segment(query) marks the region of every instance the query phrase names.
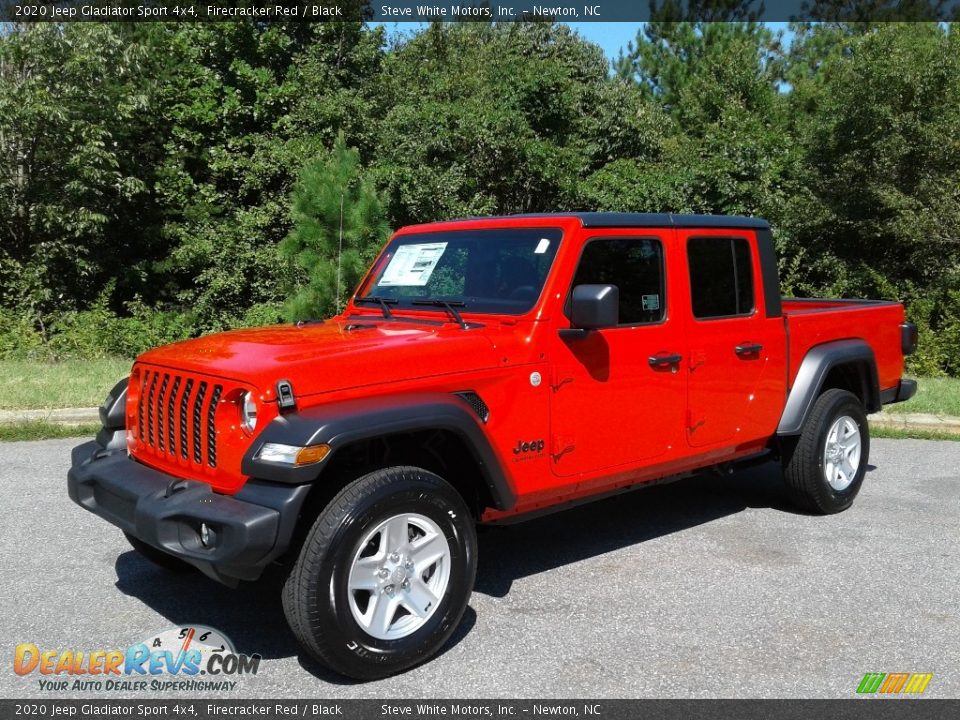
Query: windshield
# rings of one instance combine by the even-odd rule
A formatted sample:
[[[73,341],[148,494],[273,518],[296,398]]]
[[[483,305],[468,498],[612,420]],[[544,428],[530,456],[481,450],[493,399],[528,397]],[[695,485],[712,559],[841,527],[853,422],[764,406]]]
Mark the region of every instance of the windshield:
[[[538,298],[556,253],[562,234],[560,229],[514,228],[414,234],[399,236],[391,242],[368,280],[357,294],[357,298],[377,298],[395,308],[425,309],[424,300],[439,301],[437,309],[442,313],[446,302],[466,312],[521,314],[531,309]]]

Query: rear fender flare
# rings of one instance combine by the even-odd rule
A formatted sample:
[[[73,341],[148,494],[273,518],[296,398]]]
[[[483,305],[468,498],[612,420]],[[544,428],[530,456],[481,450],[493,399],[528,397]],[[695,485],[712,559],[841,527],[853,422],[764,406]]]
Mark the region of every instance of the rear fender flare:
[[[880,394],[875,356],[868,343],[859,339],[847,339],[821,344],[809,350],[802,362],[788,397],[777,431],[778,436],[792,436],[800,433],[829,373],[833,368],[843,365],[856,365],[860,376],[866,412],[877,412],[880,408]]]
[[[244,475],[278,482],[300,484],[313,482],[323,476],[322,469],[339,449],[357,441],[420,430],[448,430],[459,436],[470,450],[498,510],[511,510],[516,503],[516,495],[475,413],[465,401],[453,394],[421,393],[407,395],[344,401],[314,407],[280,416],[266,426],[244,455],[241,466]],[[287,465],[259,460],[255,457],[264,444],[270,442],[298,446],[325,444],[330,446],[332,452],[321,464],[294,468]]]

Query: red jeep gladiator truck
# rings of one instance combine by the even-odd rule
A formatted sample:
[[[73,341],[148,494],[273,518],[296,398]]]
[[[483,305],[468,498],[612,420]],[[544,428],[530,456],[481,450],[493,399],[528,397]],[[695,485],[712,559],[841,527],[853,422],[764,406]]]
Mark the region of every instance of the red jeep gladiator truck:
[[[269,564],[284,567],[283,608],[293,633],[312,656],[343,674],[367,680],[395,673],[430,658],[452,634],[469,601],[477,566],[476,524],[508,522],[711,467],[727,469],[763,458],[780,459],[788,493],[810,513],[836,513],[850,506],[864,481],[869,449],[867,414],[914,395],[917,384],[900,376],[917,337],[900,304],[886,301],[782,299],[769,224],[755,218],[660,214],[569,213],[458,220],[403,228],[391,238],[341,314],[329,320],[225,332],[144,352],[101,407],[102,432],[74,450],[68,482],[71,499],[122,529],[136,549],[160,566],[194,567],[228,585],[258,578]]]

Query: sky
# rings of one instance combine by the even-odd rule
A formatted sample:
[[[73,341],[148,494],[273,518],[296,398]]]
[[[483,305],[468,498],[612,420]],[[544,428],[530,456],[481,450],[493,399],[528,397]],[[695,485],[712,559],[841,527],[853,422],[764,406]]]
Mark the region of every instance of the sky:
[[[613,22],[581,22],[579,23],[566,23],[587,40],[600,46],[609,60],[616,60],[621,48],[626,48],[628,42],[634,41],[638,33],[645,23]],[[371,25],[383,24],[391,35],[396,32],[411,32],[425,27],[426,23],[371,23]],[[784,22],[766,23],[771,30],[784,32],[784,42],[788,47],[792,34],[788,29],[788,24]]]
[[[587,40],[600,46],[609,60],[616,60],[621,48],[626,48],[628,42],[634,41],[638,33],[645,23],[605,22],[584,22],[582,23],[566,23]],[[772,22],[764,24],[774,32],[783,31],[783,45],[788,48],[793,35],[786,22]]]
[[[604,51],[608,59],[613,60],[618,56],[620,48],[625,48],[628,42],[633,41],[644,23],[606,22],[584,22],[580,23],[567,23],[586,39],[600,46]],[[384,25],[389,34],[415,32],[425,27],[427,23],[391,22],[378,23],[372,22],[371,26]]]
[[[584,22],[580,23],[567,23],[587,40],[600,46],[604,51],[608,59],[612,60],[616,59],[621,48],[626,48],[628,42],[634,41],[644,23],[604,22]]]

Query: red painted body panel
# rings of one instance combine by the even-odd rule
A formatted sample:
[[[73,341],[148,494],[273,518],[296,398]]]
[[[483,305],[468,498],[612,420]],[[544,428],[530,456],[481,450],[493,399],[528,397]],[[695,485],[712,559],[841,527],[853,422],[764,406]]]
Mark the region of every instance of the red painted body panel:
[[[342,314],[323,323],[232,331],[154,349],[139,357],[134,368],[127,403],[128,449],[138,460],[179,477],[205,480],[220,492],[233,493],[244,485],[239,462],[256,436],[240,428],[239,393],[250,389],[259,401],[258,429],[277,416],[274,386],[279,378],[292,381],[300,409],[352,399],[429,391],[477,391],[491,410],[484,429],[518,501],[510,512],[487,511],[483,519],[492,520],[755,454],[764,449],[774,435],[788,391],[809,348],[833,340],[858,336],[868,342],[876,354],[881,388],[895,387],[903,370],[899,326],[904,314],[900,304],[784,300],[784,317],[767,318],[754,230],[647,228],[615,229],[584,228],[577,217],[469,219],[403,228],[398,234],[504,227],[554,227],[564,234],[541,296],[528,313],[514,316],[461,312],[466,320],[483,326],[464,331],[441,309],[403,310],[406,321],[383,323],[379,307],[350,303]],[[661,323],[599,330],[579,339],[561,337],[559,330],[571,327],[563,308],[584,245],[591,237],[657,237],[665,248],[666,316]],[[686,238],[712,235],[743,237],[751,245],[756,307],[750,315],[704,321],[693,318],[686,253]],[[222,396],[212,412],[208,396],[197,406],[203,433],[207,411],[214,419],[215,468],[210,466],[208,442],[201,443],[199,464],[150,438],[150,407],[158,428],[162,418],[157,387],[153,403],[141,380],[156,377],[159,388],[168,374],[171,392],[177,376],[221,388]],[[666,351],[684,356],[676,371],[652,369],[646,358]],[[543,452],[513,453],[518,442],[543,440]],[[733,349],[742,342],[763,345],[754,357],[742,358]],[[188,412],[186,432],[192,437],[196,418]],[[185,392],[182,386],[172,402],[176,405]]]
[[[814,301],[783,301],[783,309],[789,331],[789,362],[791,387],[804,356],[814,346],[834,340],[851,338],[865,340],[873,350],[876,357],[879,385],[881,390],[896,387],[904,371],[904,358],[901,350],[900,325],[905,318],[903,305],[894,302],[852,301],[834,301],[818,299]]]

